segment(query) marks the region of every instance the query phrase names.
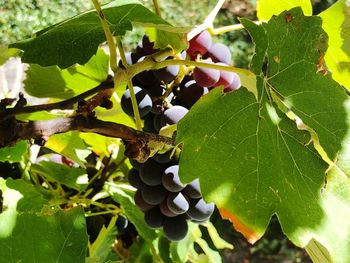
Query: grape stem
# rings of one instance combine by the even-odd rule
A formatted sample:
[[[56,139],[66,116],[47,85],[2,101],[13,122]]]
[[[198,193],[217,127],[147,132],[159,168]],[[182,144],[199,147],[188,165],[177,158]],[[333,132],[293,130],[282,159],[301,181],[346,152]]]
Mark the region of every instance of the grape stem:
[[[134,89],[133,84],[131,80],[128,80],[127,85],[129,89],[130,93],[133,111],[134,113],[136,126],[137,130],[141,130],[142,129],[141,120],[140,114],[138,108],[138,104],[136,98]],[[127,61],[122,43],[120,37],[116,37],[116,41],[117,45],[119,51],[123,66],[127,69],[129,66],[127,62]]]
[[[232,24],[234,25],[230,25],[217,28],[210,28],[208,29],[211,34],[214,35],[218,35],[233,31],[236,31],[244,29],[244,26],[241,24]],[[255,24],[259,25],[266,21],[254,21]]]
[[[160,17],[161,17],[161,13],[160,6],[158,2],[158,0],[153,0],[153,4],[155,11],[156,14]]]
[[[213,28],[213,23],[217,15],[225,1],[226,0],[218,0],[217,4],[206,18],[202,24],[197,27],[196,27],[187,34],[187,39],[190,40],[201,32],[209,28]]]
[[[117,61],[117,57],[114,39],[102,9],[98,1],[99,0],[92,0],[92,1],[97,12],[102,26],[104,31],[109,49],[110,55],[110,66],[113,72],[116,74],[118,70]]]
[[[189,60],[179,60],[173,59],[175,60],[166,60],[159,62],[157,62],[155,66],[152,68],[156,69],[163,68],[172,65],[181,65],[198,67],[207,68],[225,71],[234,72],[239,73],[244,75],[248,75],[252,74],[250,71],[242,68],[236,68],[238,67],[219,65],[211,63],[201,62]]]

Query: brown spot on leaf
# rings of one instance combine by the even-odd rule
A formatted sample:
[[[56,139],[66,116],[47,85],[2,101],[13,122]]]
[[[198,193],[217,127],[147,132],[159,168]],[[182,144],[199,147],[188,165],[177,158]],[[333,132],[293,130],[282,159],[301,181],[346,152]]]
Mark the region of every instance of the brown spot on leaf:
[[[326,74],[328,73],[326,68],[324,66],[324,61],[325,53],[322,53],[317,62],[317,73],[319,73],[319,72],[324,75],[328,75]]]
[[[293,19],[293,18],[292,14],[286,14],[285,17],[286,22],[288,23],[292,21]]]

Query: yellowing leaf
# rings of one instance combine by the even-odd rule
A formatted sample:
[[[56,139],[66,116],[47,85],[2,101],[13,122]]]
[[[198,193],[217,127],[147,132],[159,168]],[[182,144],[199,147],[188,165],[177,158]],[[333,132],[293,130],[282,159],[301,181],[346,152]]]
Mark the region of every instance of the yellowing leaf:
[[[334,79],[345,87],[350,91],[350,2],[345,0],[339,0],[338,2],[320,14],[323,21],[322,27],[327,33],[329,37],[329,46],[325,56],[325,61],[328,68],[331,72]]]
[[[257,3],[257,15],[260,21],[261,20],[268,20],[274,15],[278,15],[282,12],[289,9],[300,6],[302,9],[304,13],[304,15],[312,15],[312,8],[311,1],[309,0],[258,0]]]

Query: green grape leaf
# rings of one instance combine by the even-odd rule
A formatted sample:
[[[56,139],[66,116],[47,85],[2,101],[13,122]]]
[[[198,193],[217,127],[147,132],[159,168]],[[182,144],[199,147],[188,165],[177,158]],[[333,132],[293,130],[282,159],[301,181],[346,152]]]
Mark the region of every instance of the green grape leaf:
[[[130,189],[127,185],[107,183],[106,186],[107,191],[111,196],[114,200],[120,204],[124,211],[125,216],[134,224],[139,234],[147,241],[151,242],[157,238],[155,231],[149,228],[146,224],[143,218],[144,218],[143,213],[136,206],[134,202],[134,191]]]
[[[214,245],[217,249],[225,249],[225,248],[229,249],[233,249],[233,245],[229,243],[222,238],[221,238],[214,225],[209,221],[202,225],[207,228],[209,235]]]
[[[23,158],[28,149],[28,143],[25,141],[18,141],[15,146],[9,147],[5,147],[0,149],[0,161],[20,162]]]
[[[77,207],[69,210],[62,210],[48,214],[35,214],[28,212],[23,212],[12,217],[13,226],[8,235],[0,235],[0,256],[3,262],[85,262],[87,243],[88,238],[86,230],[86,226],[83,208]]]
[[[97,261],[95,262],[111,262],[113,258],[115,260],[117,259],[117,255],[114,251],[112,247],[114,242],[115,242],[117,233],[117,229],[115,225],[117,217],[113,217],[109,223],[109,224],[107,228],[103,225],[96,239],[93,244],[89,247],[89,256],[93,258],[94,257],[95,257]]]
[[[0,216],[7,216],[3,214],[9,213],[11,214],[15,213],[28,212],[37,213],[41,211],[45,205],[48,205],[50,200],[52,199],[52,195],[47,191],[28,183],[21,179],[14,180],[10,178],[6,180],[0,178],[0,189],[2,193],[3,203],[3,212]],[[0,224],[4,222],[3,220],[0,220]],[[3,231],[3,224],[0,227]]]
[[[98,16],[94,9],[59,23],[36,33],[35,37],[9,45],[24,51],[22,58],[22,62],[37,64],[44,66],[58,65],[61,68],[66,68],[76,63],[83,65],[89,60],[92,55],[96,53],[98,47],[106,38]],[[186,49],[187,43],[185,33],[190,29],[173,27],[167,22],[152,12],[137,1],[133,0],[124,0],[122,1],[115,1],[102,7],[103,10],[113,35],[122,36],[134,26],[157,28],[159,33],[157,38],[156,45],[163,49],[170,43],[175,50]]]
[[[63,70],[56,66],[42,67],[36,64],[31,64],[26,71],[26,78],[24,81],[24,89],[29,95],[41,98],[46,98],[46,97],[66,99],[97,86],[107,78],[108,72],[109,58],[102,49],[98,49],[96,55],[92,56],[90,60],[84,65],[75,65]]]
[[[173,261],[174,262],[185,262],[188,260],[189,254],[193,253],[194,251],[194,243],[197,238],[200,238],[201,234],[198,225],[191,222],[188,222],[188,228],[189,228],[188,232],[185,237],[181,241],[177,242],[171,242],[170,245],[170,254]],[[197,253],[196,256],[198,256]]]
[[[316,256],[321,255],[327,258],[331,257],[334,262],[350,262],[350,242],[348,238],[349,236],[350,223],[348,219],[350,216],[350,183],[348,178],[339,168],[335,167],[328,173],[327,180],[327,184],[321,194],[320,203],[323,213],[322,220],[315,224],[313,226],[311,235],[309,234],[308,238],[312,235],[313,241],[312,239],[306,247],[307,252],[312,248],[313,252],[312,254]],[[288,237],[294,239],[301,234],[302,229],[300,229]],[[321,244],[315,248],[314,244],[316,242]],[[328,256],[325,250],[328,250],[329,254]],[[313,261],[316,262],[327,262],[325,261]]]
[[[57,134],[50,136],[48,140],[44,146],[74,161],[80,165],[80,166],[84,167],[85,159],[91,152],[88,147],[84,142],[79,136],[79,132],[74,131],[70,131],[62,134]]]
[[[341,238],[336,239],[336,233],[322,232],[321,224],[325,223],[332,225],[338,223],[338,229],[347,229],[347,224],[340,225],[341,221],[335,222],[332,209],[325,207],[324,193],[328,188],[326,177],[329,158],[334,160],[341,149],[347,130],[345,103],[347,98],[343,88],[329,76],[318,72],[317,64],[320,56],[326,49],[327,37],[321,26],[321,20],[317,17],[304,17],[300,8],[296,8],[285,12],[256,28],[250,23],[248,29],[257,47],[262,40],[265,47],[256,51],[256,65],[263,65],[257,77],[258,100],[244,88],[232,93],[223,93],[221,89],[215,89],[203,97],[178,124],[177,143],[184,143],[180,161],[180,176],[185,183],[199,177],[202,193],[205,200],[215,202],[223,216],[230,219],[252,244],[262,236],[272,215],[276,214],[284,232],[297,246],[306,247],[310,240],[315,239],[327,248],[333,259],[350,258],[344,251],[349,251],[349,241]],[[345,200],[344,207],[344,214],[348,213],[350,207]],[[335,176],[334,180],[337,184],[342,179]],[[330,193],[331,198],[338,193]]]
[[[245,28],[247,29],[250,34],[255,36],[255,39],[258,39],[259,46],[254,41],[255,53],[250,64],[250,70],[256,74],[259,75],[265,61],[264,60],[266,54],[266,50],[268,45],[268,40],[265,32],[263,28],[258,26],[254,23],[251,21],[247,19],[240,19],[240,21]]]
[[[164,263],[169,263],[173,262],[170,257],[170,246],[171,242],[165,237],[160,235],[158,243],[158,247],[159,255]]]
[[[265,58],[268,67],[264,81],[264,85],[269,87],[284,98],[284,102],[288,108],[292,110],[305,124],[314,129],[318,136],[321,144],[330,159],[334,160],[341,147],[341,143],[346,133],[348,127],[346,123],[346,113],[344,105],[347,96],[341,86],[328,75],[324,76],[322,72],[318,72],[318,62],[327,48],[327,36],[321,27],[321,20],[317,17],[302,17],[300,9],[292,9],[291,11],[285,12],[278,17],[272,20],[267,24],[263,24],[269,43]],[[291,21],[287,21],[286,17],[293,17]],[[253,34],[253,41],[259,41],[255,37]]]
[[[14,180],[10,178],[6,180],[0,179],[0,188],[2,195],[2,211],[0,214],[0,257],[7,262],[72,262],[84,262],[87,244],[87,237],[84,212],[82,208],[76,208],[69,210],[62,210],[51,208],[50,203],[54,198],[51,193],[41,188],[28,183],[23,180]]]
[[[326,65],[331,72],[334,79],[338,82],[343,85],[350,91],[350,34],[349,36],[350,28],[350,3],[345,0],[339,0],[331,7],[320,14],[323,22],[322,27],[327,33],[329,37],[329,47],[324,57]]]
[[[312,15],[312,4],[310,0],[281,0],[276,3],[275,1],[267,0],[258,0],[257,3],[257,16],[259,20],[268,20],[274,15],[278,15],[284,11],[296,7],[301,7],[305,15]]]
[[[10,57],[14,57],[19,55],[20,54],[20,50],[13,48],[8,48],[8,46],[4,45],[0,45],[0,66],[4,64]]]
[[[89,179],[85,169],[74,167],[70,167],[64,164],[61,164],[50,161],[43,160],[38,163],[40,164],[33,164],[31,168],[33,172],[39,173],[41,175],[51,182],[55,182],[60,183],[75,190],[80,191],[84,191],[88,184]]]

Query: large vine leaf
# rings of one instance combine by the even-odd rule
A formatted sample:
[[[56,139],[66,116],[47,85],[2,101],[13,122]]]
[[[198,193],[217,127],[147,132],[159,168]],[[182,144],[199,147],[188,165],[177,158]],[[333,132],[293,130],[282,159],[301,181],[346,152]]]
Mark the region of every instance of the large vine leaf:
[[[334,159],[340,150],[347,130],[345,104],[347,97],[341,86],[328,75],[324,75],[317,71],[318,59],[326,49],[327,37],[321,27],[321,20],[316,17],[304,17],[300,9],[293,9],[269,20],[269,23],[258,26],[246,20],[241,20],[252,36],[256,46],[260,46],[254,58],[254,72],[258,74],[257,79],[258,99],[244,89],[231,93],[223,94],[221,89],[215,89],[199,101],[178,125],[177,141],[183,143],[183,150],[180,162],[180,176],[186,183],[199,176],[203,195],[206,200],[215,202],[223,216],[231,219],[237,229],[243,233],[250,242],[254,242],[262,236],[272,215],[276,213],[284,232],[297,246],[305,247],[313,238],[326,247],[336,262],[341,258],[350,260],[349,241],[343,238],[348,232],[339,237],[328,229],[336,224],[341,228],[343,222],[333,216],[334,210],[326,200],[335,199],[343,209],[342,213],[347,214],[350,210],[350,202],[346,199],[342,200],[334,187],[328,187],[325,177],[328,164],[323,160],[328,158]],[[344,174],[332,175],[332,183],[344,182]],[[348,184],[343,184],[344,188],[348,190]],[[257,65],[261,65],[260,73]],[[348,224],[343,224],[346,230]]]
[[[87,238],[85,218],[83,209],[78,207],[68,210],[63,210],[51,208],[50,202],[53,198],[52,194],[45,190],[28,183],[23,180],[0,179],[0,187],[2,195],[2,211],[0,215],[0,256],[3,262],[84,262],[87,245]]]
[[[350,21],[350,3],[345,0],[340,0],[331,7],[320,14],[323,21],[322,27],[327,33],[329,37],[329,47],[325,56],[325,61],[327,66],[332,73],[334,79],[344,86],[350,91]]]
[[[29,95],[41,98],[59,98],[66,99],[97,86],[102,82],[107,79],[109,58],[102,49],[98,49],[96,54],[84,65],[74,65],[66,69],[62,70],[58,66],[42,67],[35,64],[31,64],[26,71],[26,78],[24,81],[24,89]]]
[[[347,127],[345,120],[346,112],[343,104],[347,97],[345,93],[338,83],[332,80],[331,76],[318,73],[318,63],[327,49],[327,36],[321,27],[321,20],[317,17],[301,17],[301,12],[294,9],[289,12],[285,12],[267,24],[262,24],[269,42],[268,49],[264,52],[267,65],[268,63],[267,74],[264,79],[264,84],[276,92],[283,97],[287,106],[318,134],[321,144],[325,149],[331,159],[335,158],[337,153],[341,147],[341,143],[346,133]],[[260,39],[260,35],[256,36],[251,32],[254,42],[258,43]]]
[[[10,235],[0,237],[0,255],[3,262],[77,262],[85,262],[85,257],[88,237],[86,232],[85,219],[83,209],[78,207],[70,210],[56,212],[51,214],[43,215],[26,212],[19,214],[12,220],[16,221],[15,226]]]
[[[98,16],[95,10],[91,10],[38,32],[34,38],[11,44],[10,47],[14,47],[24,51],[22,61],[28,63],[34,63],[43,66],[57,65],[61,68],[66,68],[76,63],[83,65],[95,54],[99,45],[105,41],[105,35]],[[124,0],[122,1],[115,1],[103,7],[104,13],[113,34],[118,36],[122,36],[134,26],[140,26],[154,28],[158,28],[158,35],[156,39],[156,45],[161,48],[166,47],[170,42],[174,49],[180,50],[186,48],[187,45],[185,33],[188,29],[174,27],[135,0]],[[168,42],[163,42],[164,38],[161,34],[165,34]],[[160,43],[157,39],[162,40]]]
[[[305,15],[312,15],[312,4],[310,0],[281,0],[276,3],[275,1],[267,0],[258,0],[257,3],[257,17],[261,20],[269,20],[273,15],[277,15],[286,10],[288,10],[295,7],[301,7]]]

